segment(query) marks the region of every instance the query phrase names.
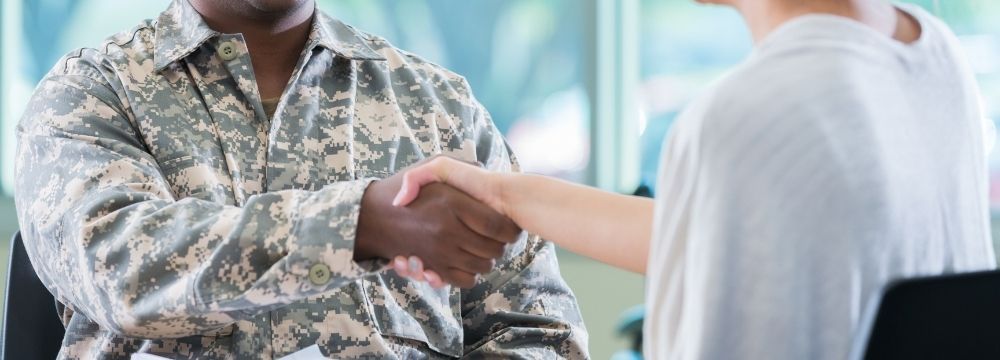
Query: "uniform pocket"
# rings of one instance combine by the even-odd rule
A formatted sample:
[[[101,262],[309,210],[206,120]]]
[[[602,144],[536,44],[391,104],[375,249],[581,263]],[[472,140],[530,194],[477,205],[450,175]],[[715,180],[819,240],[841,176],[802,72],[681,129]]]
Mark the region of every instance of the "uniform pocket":
[[[391,272],[386,272],[378,275],[366,278],[363,282],[365,297],[378,331],[384,337],[396,337],[415,341],[426,344],[430,349],[446,356],[458,358],[462,355],[464,346],[460,307],[461,303],[461,293],[456,289],[439,290],[421,282],[414,282],[398,276]]]

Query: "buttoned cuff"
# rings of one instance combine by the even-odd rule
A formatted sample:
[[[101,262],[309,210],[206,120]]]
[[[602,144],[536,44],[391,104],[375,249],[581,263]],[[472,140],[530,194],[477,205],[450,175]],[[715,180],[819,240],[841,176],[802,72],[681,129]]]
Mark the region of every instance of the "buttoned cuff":
[[[374,179],[363,179],[354,181],[332,184],[322,190],[312,193],[309,198],[300,203],[289,239],[289,251],[286,271],[296,280],[289,285],[298,287],[305,292],[322,292],[339,287],[370,274],[380,271],[388,265],[388,260],[354,261],[355,243],[361,200],[367,187]]]

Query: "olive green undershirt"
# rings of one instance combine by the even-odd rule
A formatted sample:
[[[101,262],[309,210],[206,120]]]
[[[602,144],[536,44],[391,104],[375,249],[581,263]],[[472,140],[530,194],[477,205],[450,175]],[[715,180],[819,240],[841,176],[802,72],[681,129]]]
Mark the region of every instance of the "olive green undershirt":
[[[263,107],[268,119],[272,119],[276,110],[278,104],[281,98],[273,98],[271,99],[263,99],[262,102]]]

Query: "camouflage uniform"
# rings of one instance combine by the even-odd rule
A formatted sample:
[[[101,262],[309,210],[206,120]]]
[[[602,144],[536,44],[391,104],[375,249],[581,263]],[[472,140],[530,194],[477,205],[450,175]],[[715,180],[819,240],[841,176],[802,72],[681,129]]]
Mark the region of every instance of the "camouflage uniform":
[[[186,0],[177,0],[159,18],[112,37],[99,48],[76,50],[60,61],[38,87],[18,128],[17,208],[29,253],[43,282],[65,306],[62,315],[67,328],[60,359],[126,359],[131,353],[146,352],[177,358],[276,358],[317,343],[325,355],[337,358],[585,358],[587,337],[573,294],[560,277],[552,244],[526,235],[501,260],[496,271],[483,277],[473,290],[437,290],[381,270],[383,263],[352,261],[359,202],[367,185],[435,153],[449,154],[502,171],[516,167],[509,149],[463,78],[317,12],[306,47],[273,119],[264,115],[243,36],[211,31]]]

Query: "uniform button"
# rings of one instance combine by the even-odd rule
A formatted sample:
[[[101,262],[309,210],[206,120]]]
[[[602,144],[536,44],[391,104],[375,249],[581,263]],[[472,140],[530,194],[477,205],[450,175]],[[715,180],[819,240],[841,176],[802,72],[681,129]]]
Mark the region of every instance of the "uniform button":
[[[310,269],[310,281],[315,285],[319,286],[324,285],[328,283],[330,279],[330,268],[325,264],[320,263],[313,265]]]
[[[237,56],[238,50],[236,44],[230,41],[228,41],[221,44],[218,49],[218,55],[225,61],[229,61],[235,59]]]

